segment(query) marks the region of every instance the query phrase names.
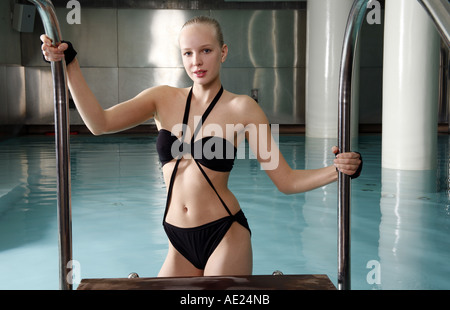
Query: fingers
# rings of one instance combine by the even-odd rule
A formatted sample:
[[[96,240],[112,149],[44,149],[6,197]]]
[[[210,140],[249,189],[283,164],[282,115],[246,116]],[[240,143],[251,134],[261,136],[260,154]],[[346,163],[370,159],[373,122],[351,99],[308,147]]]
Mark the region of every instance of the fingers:
[[[354,152],[349,152],[345,153],[341,153],[336,155],[336,158],[345,160],[346,159],[360,159],[360,155],[358,153]]]
[[[43,43],[48,45],[51,46],[52,41],[46,34],[42,34],[40,37],[40,39]]]
[[[334,166],[341,172],[346,174],[351,175],[355,174],[359,167],[361,163],[361,159],[359,154],[354,152],[349,152],[347,153],[341,153],[337,155],[335,160],[334,161]]]
[[[336,158],[360,158],[360,155],[358,153],[352,152],[343,153],[339,154],[339,150],[338,146],[334,146],[332,147],[332,151],[334,154],[338,154],[336,156]]]
[[[357,172],[358,168],[358,166],[350,165],[338,165],[340,166],[334,165],[337,167],[338,171],[351,176],[355,174]]]
[[[40,40],[43,42],[41,48],[43,54],[45,59],[48,61],[61,61],[64,57],[64,52],[68,47],[67,43],[62,43],[57,46],[52,45],[52,40],[46,35],[44,34],[40,36]]]

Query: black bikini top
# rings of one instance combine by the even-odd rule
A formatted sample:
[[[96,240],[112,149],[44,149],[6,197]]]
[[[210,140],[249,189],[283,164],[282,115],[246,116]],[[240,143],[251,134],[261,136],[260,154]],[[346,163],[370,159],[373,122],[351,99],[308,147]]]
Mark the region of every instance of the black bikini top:
[[[204,137],[196,141],[194,141],[202,125],[213,108],[223,93],[223,86],[221,88],[202,116],[201,121],[197,126],[191,139],[190,143],[184,142],[192,95],[192,87],[189,93],[186,104],[183,121],[183,133],[181,139],[179,139],[169,131],[165,129],[161,129],[158,133],[157,142],[157,149],[160,160],[163,166],[174,159],[179,158],[185,154],[190,154],[192,158],[202,165],[214,171],[228,172],[232,170],[237,150],[231,142],[221,137],[213,136]]]

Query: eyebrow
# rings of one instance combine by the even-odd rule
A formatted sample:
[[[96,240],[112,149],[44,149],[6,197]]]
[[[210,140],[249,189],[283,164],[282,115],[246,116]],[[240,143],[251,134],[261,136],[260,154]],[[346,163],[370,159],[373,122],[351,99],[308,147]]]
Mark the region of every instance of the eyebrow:
[[[213,46],[213,44],[204,44],[200,46],[199,49],[210,48],[214,47]],[[184,51],[187,50],[191,50],[194,48],[188,47],[187,48],[183,48],[180,50]]]

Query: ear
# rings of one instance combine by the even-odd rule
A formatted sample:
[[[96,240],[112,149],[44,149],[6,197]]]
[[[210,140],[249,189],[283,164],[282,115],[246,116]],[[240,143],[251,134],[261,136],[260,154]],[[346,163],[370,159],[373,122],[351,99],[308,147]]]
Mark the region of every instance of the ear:
[[[222,48],[222,53],[221,62],[224,63],[227,57],[228,51],[228,47],[225,43]]]

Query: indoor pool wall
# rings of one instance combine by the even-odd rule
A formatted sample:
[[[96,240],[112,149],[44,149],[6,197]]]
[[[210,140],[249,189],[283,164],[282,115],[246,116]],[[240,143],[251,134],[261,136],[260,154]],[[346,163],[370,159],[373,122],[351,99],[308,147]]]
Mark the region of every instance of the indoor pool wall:
[[[142,277],[156,277],[167,251],[167,240],[161,225],[166,194],[153,136],[136,135],[128,136],[115,135],[102,137],[84,136],[71,136],[73,258],[78,264],[76,280],[82,278],[125,277],[131,272],[136,272]],[[352,289],[450,289],[449,276],[450,242],[447,237],[450,230],[449,178],[449,136],[439,136],[439,168],[435,171],[417,172],[395,171],[381,168],[381,136],[360,136],[358,150],[364,154],[364,171],[361,177],[352,182],[352,240],[351,253]],[[58,289],[59,273],[56,209],[56,174],[53,136],[25,136],[2,141],[0,149],[0,168],[3,173],[0,182],[0,289]],[[254,274],[271,274],[275,269],[287,274],[327,274],[336,286],[337,282],[337,185],[331,184],[307,193],[287,196],[278,192],[255,159],[237,160],[230,178],[230,187],[239,200],[251,226],[254,257]],[[331,139],[314,139],[301,136],[280,136],[280,150],[293,168],[317,168],[331,163],[333,158],[329,148],[336,143]]]

